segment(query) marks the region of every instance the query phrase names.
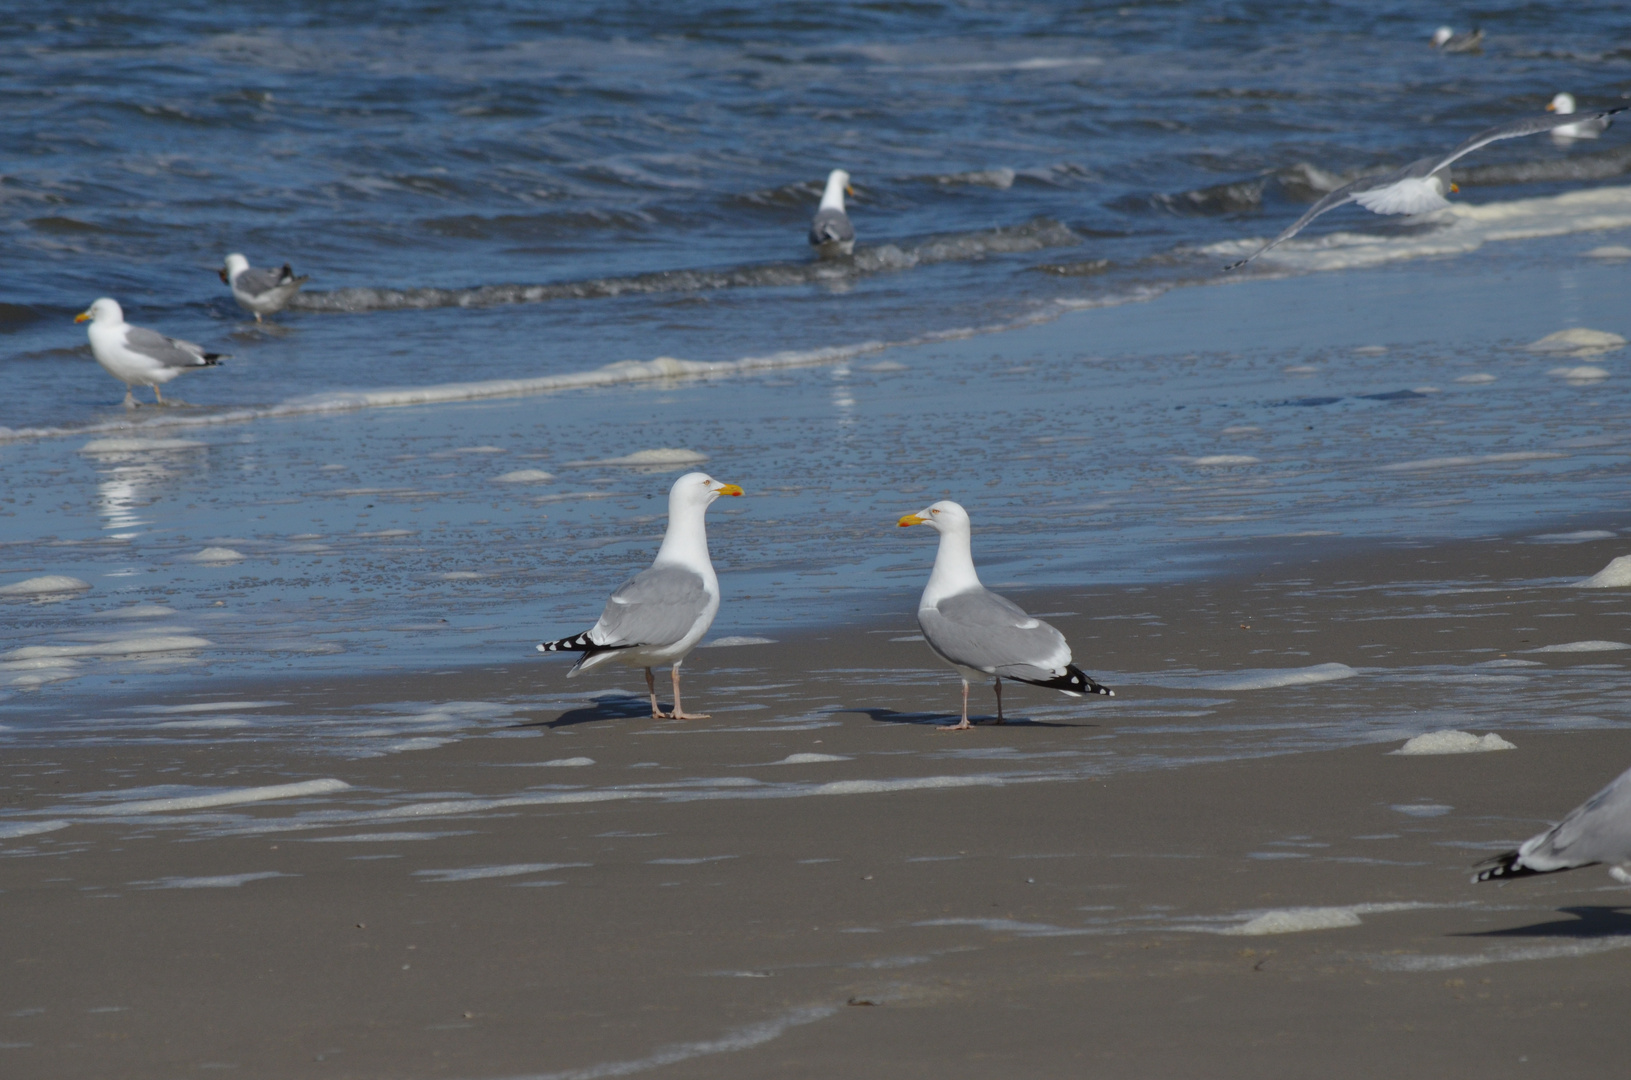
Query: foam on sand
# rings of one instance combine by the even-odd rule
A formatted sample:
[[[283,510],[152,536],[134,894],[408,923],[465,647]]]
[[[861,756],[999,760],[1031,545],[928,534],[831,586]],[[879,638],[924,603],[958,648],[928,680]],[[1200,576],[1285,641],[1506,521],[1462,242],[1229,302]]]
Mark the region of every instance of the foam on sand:
[[[596,764],[595,759],[584,756],[555,759],[532,763],[535,767],[586,767]]]
[[[151,452],[183,450],[206,447],[205,442],[176,438],[116,438],[96,439],[80,447],[80,453],[94,455],[116,455]]]
[[[78,811],[83,815],[118,816],[175,812],[256,803],[274,800],[329,794],[349,789],[351,785],[338,779],[328,778],[316,780],[213,792],[204,794],[132,801],[88,808]]]
[[[1542,451],[1517,451],[1500,453],[1433,458],[1398,462],[1380,466],[1381,471],[1419,471],[1476,466],[1490,464],[1512,463],[1562,459],[1569,455],[1560,452]]]
[[[1581,328],[1571,328],[1549,334],[1527,346],[1528,351],[1546,354],[1564,354],[1579,357],[1595,356],[1623,348],[1627,343],[1627,339],[1617,333]]]
[[[1189,464],[1205,467],[1250,465],[1260,463],[1260,458],[1251,455],[1237,454],[1221,454],[1191,458]]]
[[[533,863],[490,865],[453,869],[433,869],[414,871],[414,876],[444,883],[519,876],[568,868],[587,867],[588,863],[575,862],[571,863]]]
[[[1397,755],[1416,756],[1473,753],[1515,749],[1515,745],[1492,733],[1480,737],[1464,731],[1447,729],[1423,734],[1410,739],[1400,748],[1390,753]]]
[[[0,840],[12,839],[52,832],[68,827],[71,823],[64,820],[50,820],[34,822],[0,822]]]
[[[1602,259],[1626,259],[1631,258],[1631,248],[1624,245],[1605,245],[1591,249],[1584,253],[1588,257]]]
[[[1601,381],[1609,377],[1609,372],[1604,368],[1592,365],[1552,368],[1547,371],[1547,375],[1563,379],[1573,385],[1584,385]]]
[[[699,647],[708,648],[731,647],[771,644],[775,643],[774,639],[754,636],[738,636],[721,637],[706,643]]]
[[[794,753],[779,761],[768,763],[774,765],[789,765],[823,763],[853,760],[846,756],[817,753]]]
[[[1631,555],[1616,557],[1603,569],[1590,577],[1577,583],[1579,587],[1590,588],[1615,588],[1631,586]]]
[[[641,467],[670,466],[675,467],[703,463],[709,460],[708,455],[692,450],[680,448],[656,448],[631,453],[623,456],[603,459],[572,461],[564,464],[569,467],[614,466]]]
[[[555,479],[554,475],[546,471],[538,469],[521,469],[507,472],[493,478],[494,483],[520,484],[541,483],[551,481]]]
[[[246,557],[240,552],[231,548],[215,546],[210,546],[186,557],[190,561],[208,564],[212,563],[217,564],[241,561]]]
[[[1469,955],[1428,955],[1375,957],[1370,962],[1372,967],[1385,971],[1432,972],[1453,970],[1499,963],[1574,958],[1631,947],[1631,934],[1573,941],[1565,944],[1499,948]]]
[[[1601,640],[1586,640],[1549,645],[1527,651],[1533,653],[1585,653],[1619,651],[1631,649],[1631,644]]]
[[[1278,669],[1248,669],[1235,672],[1144,677],[1134,674],[1119,677],[1125,682],[1178,689],[1200,689],[1232,691],[1266,689],[1317,684],[1357,676],[1359,672],[1344,663],[1325,663],[1300,668]]]
[[[149,881],[139,881],[130,884],[153,889],[237,888],[248,882],[286,877],[297,877],[302,875],[271,871],[225,875],[194,877],[171,877]]]
[[[1412,902],[1398,902],[1325,907],[1301,907],[1266,911],[1254,915],[1241,925],[1215,930],[1221,934],[1235,936],[1259,936],[1353,927],[1362,925],[1361,916],[1436,906]]]
[[[91,584],[78,578],[64,575],[45,575],[24,580],[0,587],[0,596],[23,596],[28,597],[56,595],[92,589]]]

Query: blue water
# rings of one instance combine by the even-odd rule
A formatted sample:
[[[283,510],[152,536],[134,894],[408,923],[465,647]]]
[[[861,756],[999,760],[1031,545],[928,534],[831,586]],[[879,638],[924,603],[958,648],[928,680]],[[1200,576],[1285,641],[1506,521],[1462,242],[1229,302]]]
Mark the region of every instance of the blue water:
[[[9,6],[0,71],[0,452],[0,585],[42,574],[73,574],[93,587],[54,604],[6,603],[0,683],[50,694],[119,677],[175,686],[205,671],[269,673],[453,664],[511,655],[591,621],[606,591],[650,557],[670,473],[576,464],[664,446],[692,449],[753,497],[713,511],[714,552],[728,583],[720,634],[877,616],[916,592],[929,552],[876,525],[948,494],[976,507],[989,580],[1042,586],[1194,573],[1220,564],[1208,544],[1296,534],[1469,535],[1612,508],[1625,489],[1616,383],[1547,374],[1577,360],[1524,351],[1540,335],[1579,325],[1626,334],[1626,263],[1585,253],[1628,240],[1626,125],[1589,144],[1520,139],[1484,150],[1456,172],[1466,202],[1507,216],[1408,223],[1343,210],[1252,270],[1252,283],[1212,290],[1231,243],[1271,235],[1341,178],[1414,159],[1571,90],[1585,107],[1620,101],[1631,87],[1630,14],[1614,4],[1516,4],[1480,10],[1483,56],[1439,56],[1425,42],[1437,22],[1408,5],[549,5],[48,5]],[[71,317],[101,294],[118,298],[130,319],[233,355],[170,386],[191,408],[126,412]],[[312,275],[296,306],[262,327],[248,321],[213,273],[229,251]],[[855,258],[818,265],[803,238],[827,170],[852,172]],[[664,357],[722,364],[713,377],[617,382],[605,366]],[[451,385],[583,376],[589,389],[531,394]],[[1623,195],[1589,212],[1547,200],[1584,190]],[[130,652],[144,635],[209,643]],[[528,467],[556,475],[535,485],[493,482]],[[364,403],[341,392],[403,389],[413,394]],[[193,445],[89,446],[131,436]],[[198,562],[212,545],[240,557]]]

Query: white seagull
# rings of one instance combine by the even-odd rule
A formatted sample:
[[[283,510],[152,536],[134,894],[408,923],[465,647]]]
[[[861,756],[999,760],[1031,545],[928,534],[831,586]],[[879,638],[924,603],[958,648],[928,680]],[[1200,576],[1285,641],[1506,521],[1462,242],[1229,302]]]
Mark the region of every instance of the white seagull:
[[[600,618],[591,629],[573,637],[536,645],[539,652],[579,652],[583,654],[568,674],[568,678],[612,660],[644,669],[654,719],[708,719],[707,714],[685,714],[680,703],[680,665],[709,629],[721,603],[718,581],[710,560],[704,520],[707,507],[720,496],[741,496],[744,490],[735,484],[723,484],[698,471],[679,477],[669,493],[669,520],[664,539],[651,567],[620,585],[612,594]],[[657,701],[653,665],[672,664],[673,713],[663,713]]]
[[[845,210],[844,195],[854,195],[849,173],[842,169],[834,169],[830,172],[817,214],[813,218],[809,234],[809,243],[817,248],[818,256],[825,259],[851,255],[854,248],[855,232]]]
[[[1435,30],[1430,39],[1431,47],[1447,53],[1471,53],[1480,52],[1484,35],[1481,28],[1474,28],[1471,32],[1458,34],[1450,26],[1440,26]]]
[[[1607,118],[1595,120],[1583,120],[1554,128],[1551,132],[1552,138],[1559,141],[1567,141],[1577,139],[1596,139],[1609,127],[1612,121]],[[1559,116],[1572,116],[1576,110],[1576,101],[1572,94],[1567,92],[1559,92],[1546,106],[1547,111],[1554,112]]]
[[[927,524],[941,535],[932,572],[920,600],[917,616],[926,641],[934,652],[957,670],[962,679],[962,714],[960,723],[940,730],[969,730],[968,701],[970,682],[993,677],[998,709],[997,724],[1004,723],[1001,688],[1003,678],[1056,689],[1072,696],[1091,694],[1115,696],[1073,664],[1071,651],[1063,635],[1051,625],[1029,615],[1011,601],[986,589],[981,583],[971,557],[971,524],[967,512],[956,502],[943,500],[898,520],[899,527]]]
[[[1524,842],[1518,849],[1500,854],[1480,865],[1473,881],[1478,882],[1567,870],[1606,863],[1612,876],[1619,882],[1631,885],[1631,770],[1627,770],[1583,804],[1573,810],[1556,826]]]
[[[189,369],[216,365],[226,354],[206,352],[201,346],[126,323],[120,305],[111,298],[100,298],[74,319],[75,323],[91,321],[87,331],[94,358],[108,372],[128,386],[124,404],[126,408],[139,407],[132,392],[135,385],[152,386],[157,404],[165,405],[159,386]]]
[[[290,265],[286,263],[279,269],[252,269],[246,257],[235,252],[227,256],[224,265],[218,272],[223,283],[228,284],[239,305],[254,314],[257,322],[262,321],[262,317],[283,310],[310,275],[295,276]]]
[[[1445,155],[1425,157],[1386,174],[1359,179],[1331,191],[1292,224],[1248,257],[1226,266],[1225,270],[1237,269],[1295,235],[1316,218],[1333,209],[1354,201],[1375,213],[1387,215],[1414,215],[1449,208],[1445,194],[1460,191],[1451,179],[1448,167],[1464,156],[1494,142],[1549,131],[1572,123],[1568,117],[1548,116],[1522,119],[1491,127],[1471,137]],[[1628,107],[1623,106],[1590,114],[1576,123],[1603,121]]]

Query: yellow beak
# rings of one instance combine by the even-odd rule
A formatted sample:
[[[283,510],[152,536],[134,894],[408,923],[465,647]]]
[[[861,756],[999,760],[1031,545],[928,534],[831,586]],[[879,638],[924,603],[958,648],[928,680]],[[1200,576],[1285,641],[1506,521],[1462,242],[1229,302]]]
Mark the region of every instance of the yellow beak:
[[[733,484],[724,484],[717,492],[722,496],[740,496],[744,495],[744,491],[740,486]]]
[[[1450,193],[1458,193],[1460,189],[1458,184],[1452,181],[1450,188]]]
[[[929,519],[916,514],[908,514],[899,519],[898,524],[899,527],[908,527],[924,523]]]
[[[77,315],[74,320],[75,323],[81,323],[89,320],[93,317],[88,310]]]
[[[846,185],[845,190],[847,195],[854,196],[855,192],[852,185]]]
[[[1545,107],[1546,111],[1551,112],[1556,110],[1556,106],[1552,103],[1548,103]]]

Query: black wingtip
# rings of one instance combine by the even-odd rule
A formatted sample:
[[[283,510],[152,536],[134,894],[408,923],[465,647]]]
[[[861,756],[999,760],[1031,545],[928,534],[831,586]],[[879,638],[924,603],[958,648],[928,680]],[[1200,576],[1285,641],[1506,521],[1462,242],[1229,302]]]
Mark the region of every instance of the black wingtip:
[[[1048,680],[1022,680],[1040,686],[1056,689],[1064,692],[1085,695],[1115,696],[1114,691],[1100,684],[1073,664],[1068,664],[1064,675]]]
[[[1534,875],[1541,873],[1519,863],[1520,853],[1517,849],[1500,854],[1477,865],[1473,884],[1498,879],[1502,880]]]
[[[590,641],[588,631],[575,636],[550,642],[540,643],[536,646],[536,650],[543,653],[562,652],[588,652],[594,649],[594,644]]]

